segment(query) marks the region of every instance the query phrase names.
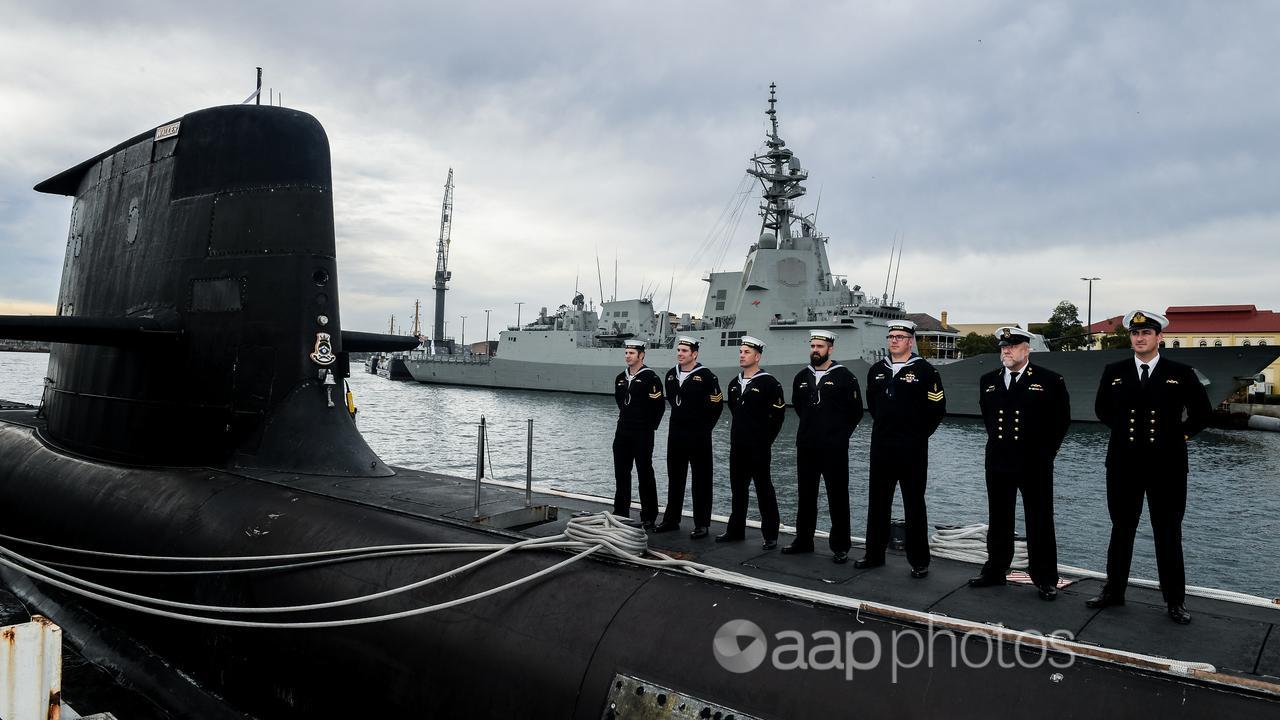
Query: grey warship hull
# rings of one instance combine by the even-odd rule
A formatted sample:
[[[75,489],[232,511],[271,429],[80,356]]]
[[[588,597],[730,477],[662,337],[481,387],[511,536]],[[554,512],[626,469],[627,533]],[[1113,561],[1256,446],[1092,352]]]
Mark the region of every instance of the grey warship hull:
[[[620,352],[600,349],[593,351],[577,351],[565,362],[540,362],[498,357],[488,360],[450,361],[442,357],[412,360],[407,363],[410,374],[421,383],[598,394],[612,394],[614,378],[621,371]],[[1196,368],[1214,406],[1222,402],[1280,356],[1280,348],[1270,347],[1165,349],[1163,354]],[[1072,420],[1095,422],[1094,405],[1098,381],[1105,365],[1133,355],[1128,349],[1091,352],[1043,352],[1033,354],[1031,361],[1063,375],[1070,391]],[[946,391],[947,410],[949,415],[978,416],[979,377],[1000,366],[998,355],[988,354],[937,365]],[[803,360],[776,364],[765,363],[765,369],[784,381],[784,387],[803,366]],[[662,374],[675,363],[673,351],[650,351],[646,363]],[[737,373],[736,363],[710,362],[703,361],[725,383]],[[864,381],[870,364],[861,358],[839,360]]]

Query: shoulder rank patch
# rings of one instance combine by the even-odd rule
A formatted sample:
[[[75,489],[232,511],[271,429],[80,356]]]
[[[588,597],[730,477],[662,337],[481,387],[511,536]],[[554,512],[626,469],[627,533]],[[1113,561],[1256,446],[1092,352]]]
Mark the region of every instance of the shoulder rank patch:
[[[944,392],[940,390],[935,392],[928,392],[927,395],[928,400],[935,402],[943,401],[944,396]]]

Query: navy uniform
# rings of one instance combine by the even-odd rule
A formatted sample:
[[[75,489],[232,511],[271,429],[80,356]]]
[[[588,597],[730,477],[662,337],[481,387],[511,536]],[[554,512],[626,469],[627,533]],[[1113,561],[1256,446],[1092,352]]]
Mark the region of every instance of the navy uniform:
[[[883,566],[890,537],[892,502],[896,486],[901,486],[906,522],[906,549],[912,577],[927,577],[930,560],[928,525],[925,498],[928,464],[928,441],[945,415],[944,390],[937,369],[913,351],[904,363],[894,363],[891,356],[874,364],[869,371],[866,392],[868,409],[874,420],[870,448],[870,481],[865,556],[854,565],[861,568]],[[907,320],[894,320],[887,323],[890,334],[905,333],[914,339],[915,324]]]
[[[732,416],[730,456],[731,514],[725,533],[716,537],[717,542],[744,540],[750,486],[754,484],[761,516],[761,531],[765,550],[776,546],[780,521],[775,492],[771,479],[771,447],[781,429],[785,416],[785,400],[783,387],[777,379],[761,369],[749,378],[740,373],[730,382],[727,392],[727,404]],[[760,352],[766,344],[751,335],[741,338],[742,345]]]
[[[1094,608],[1123,604],[1128,582],[1134,538],[1145,497],[1149,505],[1161,589],[1171,618],[1182,625],[1191,621],[1185,606],[1185,578],[1182,550],[1181,524],[1186,505],[1188,468],[1187,441],[1206,427],[1212,412],[1208,396],[1192,367],[1158,355],[1158,343],[1169,321],[1158,314],[1136,310],[1124,317],[1136,355],[1105,367],[1094,404],[1097,417],[1111,429],[1106,459],[1107,506],[1113,526],[1107,556],[1107,583],[1101,595],[1086,602]],[[1143,361],[1141,341],[1155,348],[1154,355]]]
[[[678,529],[681,519],[687,475],[692,470],[692,491],[694,530],[691,536],[697,539],[706,536],[711,519],[713,473],[712,468],[712,431],[723,411],[723,397],[717,376],[698,362],[687,374],[677,366],[668,371],[665,378],[665,394],[671,409],[667,450],[668,500],[662,523],[656,529],[661,532]],[[681,336],[676,345],[684,345],[696,352],[700,347],[696,339]]]
[[[835,362],[820,371],[812,363],[799,371],[793,381],[792,402],[799,419],[799,427],[796,435],[798,498],[795,541],[782,549],[785,554],[812,552],[817,514],[819,475],[824,481],[831,517],[829,545],[836,563],[844,563],[851,545],[849,505],[849,438],[863,417],[863,398],[858,380],[849,369]],[[818,329],[811,334],[811,340],[822,340],[834,346],[836,334]],[[811,355],[811,360],[822,364],[830,359]]]
[[[1070,425],[1069,393],[1061,375],[1029,362],[1029,355],[1023,355],[1019,366],[1007,354],[1029,352],[1030,333],[1015,327],[1002,327],[995,332],[1000,347],[1010,349],[1002,354],[1003,368],[984,374],[979,381],[979,404],[987,433],[985,465],[989,513],[987,540],[988,559],[980,575],[968,581],[971,587],[1003,585],[1013,557],[1015,507],[1018,493],[1022,494],[1029,558],[1028,572],[1043,601],[1056,599],[1058,577],[1053,502],[1053,462]]]
[[[646,529],[652,529],[656,518],[658,505],[655,476],[652,461],[655,433],[665,409],[661,376],[643,364],[633,375],[624,369],[615,379],[615,400],[620,411],[613,444],[615,483],[614,514],[624,518],[629,517],[631,500],[631,466],[635,465],[638,477],[641,508],[641,520]],[[637,350],[643,355],[645,344],[641,341],[628,340],[624,346]]]

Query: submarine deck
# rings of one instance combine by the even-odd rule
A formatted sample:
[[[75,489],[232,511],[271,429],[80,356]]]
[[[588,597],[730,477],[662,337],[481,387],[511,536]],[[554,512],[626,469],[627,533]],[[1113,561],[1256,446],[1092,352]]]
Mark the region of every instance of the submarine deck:
[[[1280,694],[1280,599],[1265,607],[1192,595],[1186,602],[1195,619],[1183,627],[1168,620],[1159,590],[1130,586],[1125,606],[1092,611],[1083,602],[1101,590],[1100,579],[1065,577],[1056,602],[1039,601],[1034,586],[1014,583],[1001,587],[969,588],[966,580],[978,572],[975,564],[934,556],[927,578],[911,578],[904,553],[890,548],[884,567],[863,569],[833,563],[820,538],[815,553],[783,556],[778,550],[762,550],[758,529],[749,526],[745,542],[715,543],[711,537],[694,540],[687,535],[693,524],[686,516],[681,531],[648,536],[650,549],[770,582],[1015,630],[1032,630],[1045,634],[1068,631],[1076,641],[1105,650],[1119,650],[1187,662],[1210,663],[1221,673],[1270,694]],[[475,515],[475,480],[398,467],[394,476],[381,478],[351,478],[237,469],[239,475],[305,492],[431,520],[471,526]],[[563,532],[570,517],[579,512],[595,513],[611,509],[611,500],[534,489],[531,505],[557,507],[557,518],[516,530],[493,530],[513,539],[551,536]],[[480,492],[480,516],[491,517],[525,508],[525,489],[485,481]],[[0,401],[0,421],[39,430],[43,424],[31,407]],[[724,531],[724,522],[715,521],[710,535]],[[788,527],[784,526],[779,548],[789,542]],[[858,558],[862,545],[856,542],[850,554]]]

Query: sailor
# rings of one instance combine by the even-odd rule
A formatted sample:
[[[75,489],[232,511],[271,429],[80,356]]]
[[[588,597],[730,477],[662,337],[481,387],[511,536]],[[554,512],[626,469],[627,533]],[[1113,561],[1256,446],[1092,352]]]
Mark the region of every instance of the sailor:
[[[615,399],[620,411],[613,444],[613,453],[616,483],[613,514],[625,518],[629,517],[631,501],[631,468],[634,462],[638,475],[642,525],[646,531],[653,531],[658,508],[655,476],[652,463],[654,435],[665,409],[661,379],[656,372],[644,365],[646,344],[640,340],[627,340],[624,344],[624,356],[626,367],[615,379]]]
[[[723,397],[717,376],[698,362],[700,345],[697,339],[681,335],[675,345],[677,365],[668,371],[665,377],[665,394],[671,409],[667,450],[668,500],[662,522],[656,527],[655,532],[676,531],[680,526],[687,475],[691,466],[694,529],[689,536],[694,539],[707,537],[711,516],[712,490],[712,431],[723,410]]]
[[[785,416],[784,389],[778,380],[759,366],[765,342],[752,336],[743,336],[739,352],[740,373],[729,384],[727,395],[729,409],[732,415],[730,457],[731,513],[726,532],[715,537],[716,542],[739,541],[744,540],[750,484],[754,483],[761,516],[762,548],[769,551],[776,547],[780,521],[775,493],[770,474],[771,446],[781,429]]]
[[[928,464],[928,440],[945,416],[945,399],[941,379],[933,366],[913,351],[915,323],[904,319],[888,321],[888,356],[872,366],[868,375],[867,402],[873,421],[870,451],[870,481],[865,555],[854,564],[859,568],[879,567],[885,563],[885,552],[889,542],[892,503],[896,485],[901,485],[906,524],[906,550],[912,578],[927,577],[930,558],[925,495]]]
[[[1167,318],[1145,310],[1134,310],[1124,317],[1135,355],[1105,367],[1094,404],[1097,417],[1111,429],[1106,459],[1106,492],[1112,529],[1107,556],[1107,581],[1100,595],[1085,601],[1090,609],[1124,604],[1135,534],[1145,497],[1149,506],[1160,584],[1170,619],[1179,624],[1188,624],[1192,619],[1184,604],[1185,588],[1181,527],[1187,496],[1187,441],[1206,427],[1212,410],[1205,390],[1192,367],[1161,356],[1159,351]]]
[[[989,514],[987,538],[987,560],[980,575],[969,580],[970,587],[1003,586],[1013,558],[1015,505],[1019,491],[1022,495],[1029,557],[1029,574],[1041,600],[1050,601],[1056,599],[1058,578],[1053,507],[1053,463],[1070,423],[1069,397],[1063,376],[1029,362],[1031,334],[1017,327],[1000,327],[996,332],[1002,368],[982,375],[979,382],[979,404],[987,432],[985,463]]]
[[[819,476],[824,480],[831,519],[829,543],[834,563],[846,563],[851,544],[848,485],[849,481],[849,438],[863,416],[863,399],[858,380],[850,370],[830,358],[837,336],[827,330],[814,330],[809,338],[810,363],[796,374],[793,382],[792,401],[800,422],[796,437],[797,458],[798,498],[795,541],[781,549],[784,555],[813,552],[817,512]]]

